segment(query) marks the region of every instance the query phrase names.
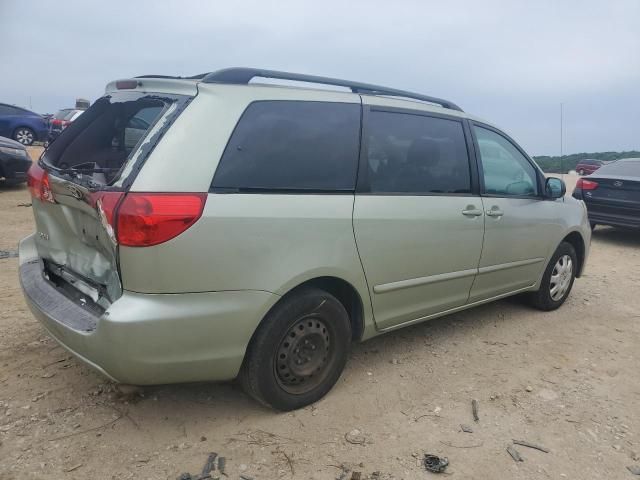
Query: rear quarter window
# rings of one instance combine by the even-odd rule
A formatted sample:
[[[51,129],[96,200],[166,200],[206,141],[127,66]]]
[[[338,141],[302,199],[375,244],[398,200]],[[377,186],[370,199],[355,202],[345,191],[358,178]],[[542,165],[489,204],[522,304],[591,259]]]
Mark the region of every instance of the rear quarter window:
[[[360,104],[293,101],[259,101],[253,103],[245,110],[230,139],[214,176],[212,187],[219,190],[244,191],[270,191],[353,191],[355,187],[359,147],[360,123]]]

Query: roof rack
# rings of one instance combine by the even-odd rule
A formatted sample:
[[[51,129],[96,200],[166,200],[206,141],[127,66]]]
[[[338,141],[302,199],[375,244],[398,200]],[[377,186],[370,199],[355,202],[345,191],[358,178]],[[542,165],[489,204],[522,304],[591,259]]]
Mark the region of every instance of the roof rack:
[[[201,79],[203,83],[240,84],[247,84],[255,77],[269,78],[303,82],[339,86],[348,88],[355,93],[374,95],[384,95],[414,99],[436,104],[448,109],[463,111],[459,106],[447,100],[402,90],[394,89],[371,84],[361,83],[326,77],[259,69],[251,68],[227,68],[199,76],[185,77],[192,79]],[[168,77],[172,78],[182,78],[180,77]]]
[[[142,75],[134,77],[135,78],[150,78],[167,79],[190,80],[201,80],[206,76],[210,74],[206,73],[197,75],[185,77],[180,76],[162,75],[156,75],[152,74]]]

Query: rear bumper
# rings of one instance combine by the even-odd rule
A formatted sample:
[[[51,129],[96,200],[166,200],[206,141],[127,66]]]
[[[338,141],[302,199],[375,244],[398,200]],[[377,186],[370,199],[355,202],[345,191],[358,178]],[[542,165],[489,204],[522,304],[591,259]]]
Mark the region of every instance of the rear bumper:
[[[20,280],[28,306],[34,315],[61,345],[85,363],[117,382],[141,385],[204,381],[230,380],[237,376],[249,341],[259,322],[279,297],[272,293],[260,291],[239,291],[175,294],[142,294],[126,291],[100,317],[85,309],[64,295],[43,276],[42,263],[37,256],[33,235],[20,242]]]
[[[589,222],[601,225],[606,225],[625,228],[640,229],[640,216],[631,216],[622,214],[606,213],[588,211]]]
[[[27,159],[0,154],[0,177],[3,177],[9,180],[22,181],[26,181],[27,177],[27,171],[32,164],[31,160]]]

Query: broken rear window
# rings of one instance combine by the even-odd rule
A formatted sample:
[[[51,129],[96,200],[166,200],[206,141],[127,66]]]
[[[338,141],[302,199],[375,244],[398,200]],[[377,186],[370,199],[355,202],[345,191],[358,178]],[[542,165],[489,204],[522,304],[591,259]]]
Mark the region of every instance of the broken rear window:
[[[103,97],[97,101],[71,124],[48,148],[43,157],[44,163],[60,174],[80,183],[88,182],[94,185],[106,185],[111,184],[120,177],[126,166],[143,144],[149,143],[149,149],[154,146],[159,128],[153,129],[154,125],[161,127],[168,126],[170,113],[175,112],[178,98],[174,96],[169,98],[132,92]],[[129,174],[132,169],[125,169]]]

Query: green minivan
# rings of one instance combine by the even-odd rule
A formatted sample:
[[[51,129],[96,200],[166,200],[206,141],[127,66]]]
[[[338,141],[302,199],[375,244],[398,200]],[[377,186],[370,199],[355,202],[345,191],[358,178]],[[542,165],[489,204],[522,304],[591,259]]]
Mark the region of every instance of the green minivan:
[[[515,294],[525,294],[533,305],[543,310],[557,309],[566,299],[587,258],[591,232],[584,203],[566,195],[563,181],[546,176],[510,137],[492,125],[467,114],[447,100],[384,87],[329,78],[245,68],[233,68],[191,77],[146,76],[110,82],[104,95],[58,137],[31,168],[28,180],[37,230],[20,243],[20,279],[28,305],[47,331],[71,353],[116,382],[142,385],[239,379],[249,395],[278,410],[292,410],[318,400],[332,388],[343,370],[352,342]]]

